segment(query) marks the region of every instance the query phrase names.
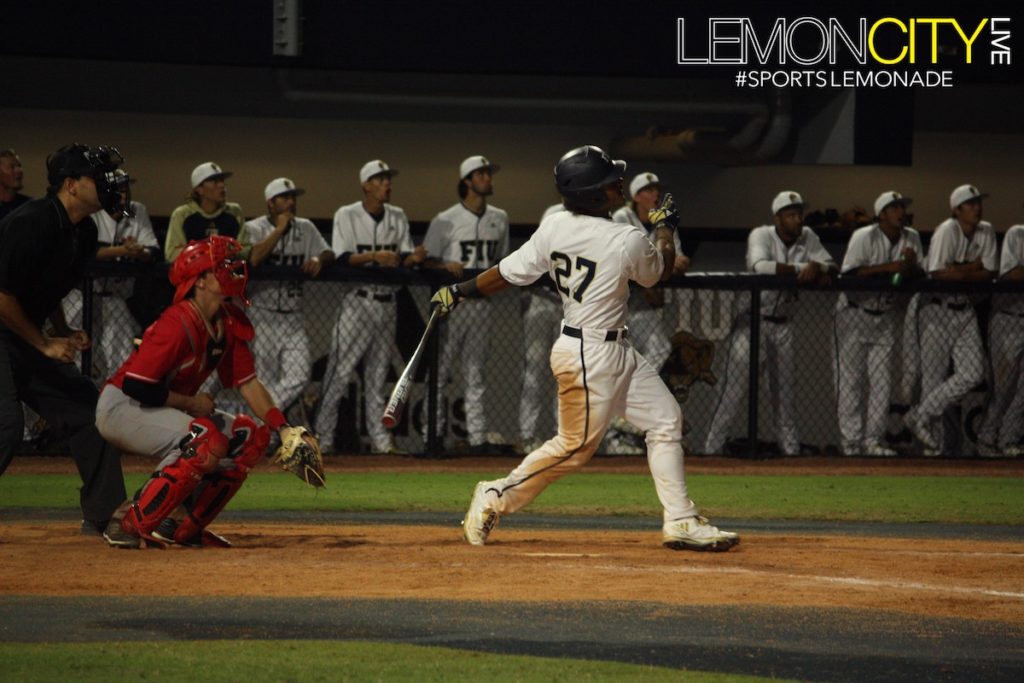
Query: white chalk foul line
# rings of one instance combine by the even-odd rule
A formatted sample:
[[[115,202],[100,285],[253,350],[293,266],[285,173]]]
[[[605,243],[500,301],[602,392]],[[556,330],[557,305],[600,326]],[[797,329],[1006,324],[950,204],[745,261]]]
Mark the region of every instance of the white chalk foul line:
[[[693,567],[633,567],[618,565],[595,565],[587,568],[599,570],[623,572],[631,572],[701,574],[729,574],[780,577],[793,580],[872,587],[892,588],[902,590],[916,590],[964,594],[983,595],[1024,600],[1024,592],[1003,591],[992,589],[937,585],[915,582],[892,581],[846,577],[790,574],[732,567],[713,568]]]
[[[519,553],[520,555],[528,557],[552,557],[579,558],[602,557],[606,554],[568,553],[547,552],[535,552],[531,553]]]

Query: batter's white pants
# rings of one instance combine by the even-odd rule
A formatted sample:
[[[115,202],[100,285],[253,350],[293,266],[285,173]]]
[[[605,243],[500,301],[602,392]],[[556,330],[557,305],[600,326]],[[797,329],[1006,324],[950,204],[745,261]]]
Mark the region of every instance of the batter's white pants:
[[[979,441],[1002,449],[1018,444],[1024,436],[1024,361],[1024,316],[996,310],[991,317],[989,341],[994,383],[984,422],[979,434]]]
[[[521,439],[525,443],[538,438],[537,427],[541,411],[549,408],[555,413],[555,385],[545,364],[545,358],[559,336],[563,310],[560,303],[540,295],[527,294],[527,302],[523,320],[524,349],[525,353],[523,382],[519,413],[519,423]]]
[[[837,412],[839,429],[844,448],[849,453],[861,453],[865,447],[884,444],[892,384],[892,365],[896,331],[896,319],[892,311],[877,316],[858,308],[843,306],[836,311],[834,326],[836,352],[833,367],[837,391]]]
[[[133,340],[140,332],[139,327],[124,300],[116,296],[104,296],[94,295],[93,321],[92,330],[87,331],[92,339],[93,377],[102,381],[114,374],[129,356],[133,349]],[[83,293],[78,289],[73,289],[62,302],[65,318],[72,328],[82,328]]]
[[[461,303],[457,309],[445,318],[446,322],[441,328],[440,342],[441,348],[438,375],[437,409],[435,414],[437,422],[437,433],[444,436],[446,423],[444,406],[447,381],[453,365],[454,358],[458,356],[464,383],[466,426],[470,445],[480,445],[486,441],[487,428],[485,411],[486,379],[484,368],[488,352],[492,319],[492,305],[485,299],[471,299]]]
[[[685,480],[681,440],[682,418],[680,407],[657,373],[626,340],[605,341],[605,330],[583,330],[583,340],[561,334],[550,352],[550,366],[559,386],[559,434],[528,455],[507,477],[489,483],[497,498],[497,509],[500,514],[512,513],[526,506],[551,483],[589,462],[614,415],[620,415],[646,433],[649,465],[666,522],[697,515],[697,509],[689,498]]]
[[[921,390],[921,400],[916,410],[921,417],[929,421],[939,418],[946,409],[959,402],[982,379],[984,371],[983,347],[974,309],[970,304],[961,310],[950,309],[944,304],[937,304],[928,302],[919,309],[919,327],[922,381]],[[954,372],[949,373],[950,361]],[[945,439],[940,439],[940,443],[945,443]]]
[[[663,308],[657,309],[648,308],[629,312],[628,325],[630,342],[655,369],[660,371],[671,352],[671,341],[663,315]]]
[[[315,422],[315,429],[322,439],[321,446],[327,449],[333,448],[333,436],[337,422],[340,401],[359,361],[365,358],[364,369],[365,425],[375,451],[384,452],[392,447],[391,435],[380,423],[386,399],[384,393],[387,373],[397,328],[397,311],[395,301],[383,302],[352,292],[344,298],[338,320],[334,328],[322,392],[322,400]]]
[[[276,405],[285,411],[301,396],[309,379],[312,362],[308,336],[305,329],[301,311],[281,312],[253,307],[248,308],[248,314],[256,330],[256,335],[252,343],[252,351],[256,362],[257,374],[268,390]]]
[[[799,442],[793,411],[794,383],[794,362],[793,333],[789,323],[777,323],[761,320],[760,331],[759,365],[764,371],[780,448],[785,455],[799,455]],[[749,315],[744,315],[736,319],[729,341],[724,376],[714,416],[705,443],[705,453],[723,453],[731,424],[741,411],[746,412],[747,404],[745,398],[751,357]]]

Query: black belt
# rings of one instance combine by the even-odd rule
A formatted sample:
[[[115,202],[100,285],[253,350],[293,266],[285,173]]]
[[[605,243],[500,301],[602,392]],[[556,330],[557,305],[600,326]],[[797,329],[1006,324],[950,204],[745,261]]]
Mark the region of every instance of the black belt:
[[[366,290],[357,290],[356,295],[362,298],[370,298],[375,301],[387,303],[393,301],[394,295],[389,293],[385,294],[379,293],[373,293]]]
[[[885,315],[888,311],[884,310],[880,310],[863,308],[858,304],[848,300],[848,305],[852,308],[860,310],[869,315],[876,316],[880,316]]]
[[[930,300],[930,303],[942,306],[954,311],[963,311],[970,305],[967,303],[951,303],[941,298],[935,297]]]
[[[997,313],[1006,315],[1020,318],[1024,318],[1024,312],[1018,312],[1001,309]]]
[[[627,329],[624,328],[620,330],[610,330],[606,331],[604,341],[609,342],[617,341],[620,339],[625,339],[627,335]],[[562,334],[579,339],[583,339],[583,331],[579,328],[564,325],[562,329]]]
[[[763,315],[762,320],[773,323],[779,324],[783,324],[788,322],[788,317],[784,316],[773,316]]]

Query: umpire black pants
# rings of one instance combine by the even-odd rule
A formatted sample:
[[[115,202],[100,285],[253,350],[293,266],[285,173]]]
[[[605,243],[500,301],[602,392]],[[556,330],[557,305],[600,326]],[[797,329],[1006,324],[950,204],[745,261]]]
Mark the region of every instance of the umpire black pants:
[[[95,426],[95,413],[98,391],[90,380],[79,372],[74,364],[64,363],[48,358],[9,331],[0,329],[0,476],[5,471],[23,437],[23,401],[43,417],[52,428],[67,436],[68,447],[82,479],[80,498],[83,519],[102,522],[108,520],[116,508],[127,498],[120,461],[120,453],[104,441]]]

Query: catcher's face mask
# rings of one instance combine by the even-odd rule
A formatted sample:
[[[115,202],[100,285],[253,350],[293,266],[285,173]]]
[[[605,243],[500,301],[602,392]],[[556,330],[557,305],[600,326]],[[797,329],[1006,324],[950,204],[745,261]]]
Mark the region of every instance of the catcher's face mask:
[[[247,307],[251,302],[245,297],[245,291],[248,279],[247,263],[243,260],[231,259],[225,259],[214,268],[213,272],[220,286],[222,294],[226,297],[241,300]]]

